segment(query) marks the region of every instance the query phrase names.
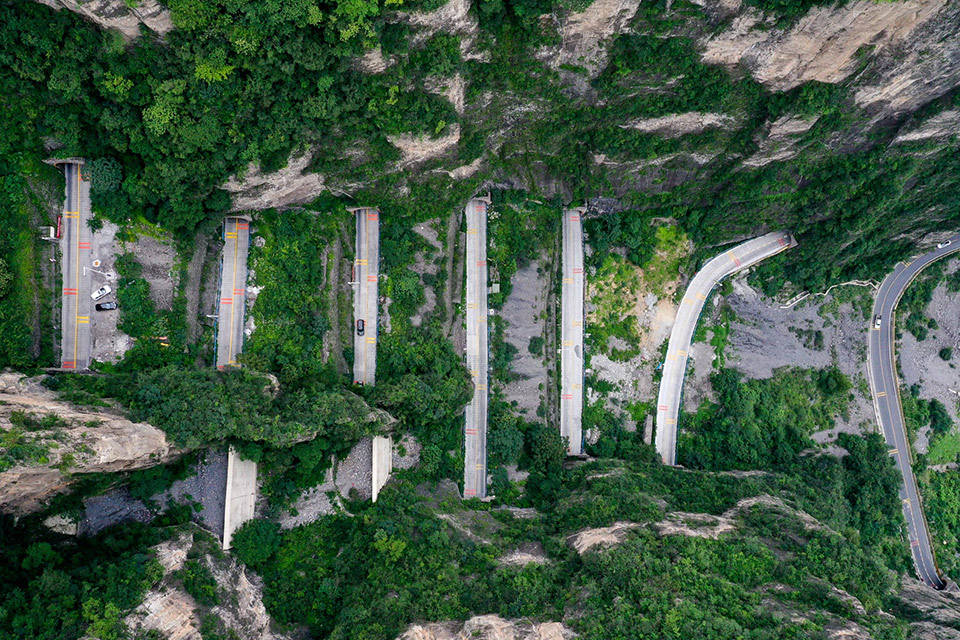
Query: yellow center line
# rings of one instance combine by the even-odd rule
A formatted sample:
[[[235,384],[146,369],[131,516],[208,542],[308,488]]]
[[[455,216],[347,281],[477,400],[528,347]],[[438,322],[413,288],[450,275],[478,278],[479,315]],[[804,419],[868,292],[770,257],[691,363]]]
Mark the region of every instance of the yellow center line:
[[[238,219],[234,218],[235,229],[234,234],[235,246],[231,287],[231,299],[235,299],[236,283],[237,258],[239,243],[239,232]],[[234,354],[233,349],[236,312],[236,304],[231,304],[231,327],[229,339],[228,364],[234,361]]]
[[[369,246],[366,214],[366,210],[361,210],[357,212],[359,214],[363,231],[363,242],[361,254],[367,256],[360,259],[361,266],[366,268],[361,268],[361,276],[359,287],[359,294],[361,297],[361,315],[366,325],[366,320],[368,308],[368,302],[364,283],[368,281],[369,253]],[[360,382],[366,385],[366,379],[367,349],[361,345],[361,371]]]
[[[76,263],[75,278],[76,289],[75,320],[75,331],[74,344],[73,365],[74,371],[78,368],[77,364],[78,344],[79,318],[80,292],[79,288],[80,272],[80,243],[81,221],[79,214],[80,210],[79,195],[79,165],[73,165],[76,172],[76,198],[75,207],[78,212],[78,216],[76,219],[76,229],[75,238],[76,254],[75,259]]]

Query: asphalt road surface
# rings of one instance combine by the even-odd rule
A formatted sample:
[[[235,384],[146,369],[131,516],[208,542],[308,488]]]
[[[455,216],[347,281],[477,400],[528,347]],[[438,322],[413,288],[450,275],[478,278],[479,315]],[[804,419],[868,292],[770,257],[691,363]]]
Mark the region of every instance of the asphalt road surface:
[[[472,199],[466,205],[466,258],[467,262],[466,279],[466,335],[467,363],[474,385],[474,394],[465,412],[464,498],[485,497],[487,489],[486,439],[488,396],[487,274],[486,253],[486,224],[488,203],[481,199]]]
[[[749,267],[796,244],[789,233],[783,231],[770,233],[743,243],[715,257],[703,265],[691,281],[681,301],[670,337],[659,390],[656,425],[656,449],[666,465],[676,465],[677,422],[682,395],[683,382],[691,341],[700,313],[711,290],[726,276]]]
[[[61,314],[61,368],[79,370],[90,367],[91,339],[90,321],[93,308],[91,274],[88,268],[92,253],[92,233],[87,224],[91,216],[89,192],[89,182],[84,180],[81,174],[81,164],[64,164],[66,184],[60,244],[63,276]]]
[[[247,258],[249,243],[249,219],[237,217],[227,217],[224,224],[224,245],[221,269],[217,340],[217,353],[216,364],[218,369],[238,365],[237,356],[242,351],[247,271]]]
[[[894,271],[887,276],[879,287],[870,321],[868,370],[876,414],[890,452],[902,477],[902,482],[899,493],[906,522],[911,552],[919,576],[928,585],[938,589],[946,586],[937,569],[918,489],[911,465],[911,459],[900,398],[894,358],[895,324],[895,309],[904,291],[920,271],[933,262],[960,249],[960,236],[953,236],[950,245],[932,251],[907,263],[898,263]],[[880,327],[875,326],[878,315],[880,319]]]
[[[585,285],[583,240],[581,217],[583,209],[564,210],[562,227],[563,255],[563,272],[561,294],[561,383],[560,424],[561,436],[568,440],[568,455],[577,456],[582,455],[583,360],[584,289]]]
[[[354,342],[354,380],[356,384],[371,385],[375,383],[377,338],[378,328],[379,211],[374,208],[359,208],[354,211],[356,218],[356,256],[354,262],[353,282],[354,292],[354,324],[353,328]],[[358,327],[362,320],[364,327],[362,335]]]

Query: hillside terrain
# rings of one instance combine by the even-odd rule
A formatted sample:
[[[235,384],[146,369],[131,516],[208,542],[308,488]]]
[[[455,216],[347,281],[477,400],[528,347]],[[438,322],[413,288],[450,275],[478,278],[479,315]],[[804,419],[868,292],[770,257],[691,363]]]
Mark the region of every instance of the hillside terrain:
[[[895,315],[896,374],[908,452],[943,591],[918,580],[897,470],[880,424],[867,353],[877,287],[898,263],[949,245],[960,225],[960,0],[88,0],[0,0],[0,104],[10,116],[0,138],[0,638],[134,640],[718,638],[960,639],[960,372],[960,259],[940,259],[908,286]],[[781,229],[793,241],[772,257],[723,281],[708,294],[690,341],[676,420],[676,467],[662,464],[655,443],[658,390],[684,291],[708,259],[734,253],[735,243]],[[569,283],[564,226],[572,217],[583,233],[581,343],[583,456],[571,456],[558,428],[564,410],[562,308]],[[470,498],[463,483],[478,390],[485,400],[482,466],[488,499]],[[489,345],[485,378],[467,364],[469,318],[483,328]],[[463,211],[484,212],[484,254],[475,262],[468,246],[479,232]],[[253,488],[237,502],[234,476],[242,464]],[[483,270],[482,309],[467,295],[478,267]],[[89,333],[89,368],[79,363],[80,332]],[[358,311],[361,281],[374,292]],[[231,508],[246,523],[229,534]]]

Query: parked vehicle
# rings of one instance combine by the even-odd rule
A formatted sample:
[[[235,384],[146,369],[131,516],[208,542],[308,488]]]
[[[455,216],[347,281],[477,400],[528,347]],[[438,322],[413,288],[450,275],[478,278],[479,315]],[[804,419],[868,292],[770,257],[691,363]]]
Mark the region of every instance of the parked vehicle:
[[[938,249],[946,247],[950,245],[951,245],[952,241],[950,240],[946,240],[946,241],[939,243],[938,243],[937,247]]]
[[[108,285],[104,285],[95,291],[91,294],[91,298],[95,301],[99,300],[106,296],[112,292],[112,288]]]
[[[94,306],[97,311],[109,311],[118,309],[118,304],[115,302],[107,302],[105,303],[99,303]]]
[[[876,315],[874,321],[874,328],[878,330],[881,326],[881,322],[882,320],[880,315]]]
[[[364,335],[365,329],[365,323],[363,319],[359,319],[358,318],[356,327],[357,333],[357,335],[361,336]]]

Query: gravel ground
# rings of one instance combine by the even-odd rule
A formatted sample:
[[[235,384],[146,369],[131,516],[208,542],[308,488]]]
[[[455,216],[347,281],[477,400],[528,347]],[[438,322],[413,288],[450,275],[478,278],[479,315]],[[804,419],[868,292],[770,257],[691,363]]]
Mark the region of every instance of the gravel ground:
[[[118,225],[105,221],[101,229],[93,234],[94,258],[101,261],[93,276],[94,286],[109,284],[115,291],[98,302],[116,301],[117,275],[115,268],[116,257],[128,252],[132,253],[143,267],[142,276],[149,283],[151,299],[158,309],[171,309],[177,281],[172,269],[177,254],[170,239],[159,239],[142,234],[133,243],[123,243],[118,237]],[[92,358],[104,362],[118,362],[133,345],[133,340],[117,328],[120,316],[118,311],[98,312],[94,311],[91,320],[92,344]]]
[[[726,298],[737,318],[732,322],[729,342],[726,352],[728,364],[743,373],[745,377],[755,379],[771,377],[775,369],[782,367],[823,368],[835,362],[842,372],[849,376],[854,388],[848,417],[838,416],[835,427],[813,434],[814,441],[825,443],[834,440],[840,432],[861,433],[865,427],[873,431],[875,422],[874,408],[868,394],[863,393],[866,383],[866,337],[869,319],[850,303],[840,305],[838,311],[825,318],[818,314],[818,307],[832,304],[832,295],[799,304],[790,309],[781,309],[777,303],[749,287],[742,275],[733,281],[733,293]],[[818,351],[807,347],[790,327],[823,332],[824,348]]]
[[[360,498],[365,500],[371,498],[371,466],[372,442],[370,438],[364,438],[358,442],[344,460],[336,462],[327,471],[325,482],[304,492],[295,503],[291,511],[280,516],[279,521],[283,528],[290,528],[309,523],[324,515],[332,514],[340,510],[342,503],[341,498],[348,498],[351,489],[356,489]],[[421,446],[417,440],[411,436],[404,436],[399,443],[394,443],[392,462],[394,469],[405,469],[413,467],[418,463]]]
[[[694,412],[702,402],[716,399],[710,384],[709,377],[714,372],[715,348],[708,342],[698,342],[691,345],[690,353],[692,365],[688,365],[685,383],[685,390],[683,396],[683,407],[685,411]]]
[[[926,314],[936,320],[939,326],[937,330],[931,330],[924,341],[919,341],[909,332],[904,331],[897,350],[904,382],[907,386],[920,383],[920,397],[928,399],[936,398],[944,404],[955,422],[958,417],[958,397],[951,389],[960,391],[960,320],[960,293],[949,293],[942,283],[934,291],[931,302],[926,309]],[[948,363],[937,355],[942,347],[952,347],[955,353]],[[947,267],[950,273],[960,267],[960,261],[952,260]]]
[[[422,446],[416,438],[409,434],[403,436],[399,442],[394,441],[392,455],[392,465],[394,469],[407,469],[415,467],[419,462]]]
[[[202,510],[194,516],[194,521],[218,536],[222,535],[226,478],[226,453],[218,450],[209,450],[202,454],[194,475],[173,484],[168,491],[153,496],[152,500],[162,507],[195,501],[201,504]],[[132,521],[145,522],[152,520],[156,513],[142,501],[131,497],[125,487],[119,487],[99,496],[93,496],[84,500],[84,515],[79,525],[79,535],[93,535],[115,524]]]
[[[336,463],[335,476],[334,481],[337,489],[343,496],[349,496],[354,489],[358,497],[363,500],[371,499],[372,492],[372,441],[371,437],[365,437],[355,445],[346,458]]]
[[[304,492],[296,502],[292,510],[283,514],[279,517],[279,522],[282,528],[288,529],[315,521],[322,516],[338,512],[341,502],[333,476],[333,467],[327,470],[325,482]]]
[[[176,250],[171,239],[167,237],[157,238],[142,233],[133,244],[126,246],[126,250],[133,253],[143,268],[142,272],[143,278],[150,284],[150,297],[158,309],[171,310],[173,305],[174,292],[178,284],[178,274],[174,273],[173,265],[176,258]]]
[[[436,275],[439,271],[439,265],[430,257],[425,255],[425,251],[418,251],[415,256],[415,264],[409,268],[421,277],[421,285],[425,295],[425,302],[410,319],[413,326],[419,327],[427,316],[436,308],[437,298],[433,287],[427,286],[422,278],[424,274]],[[438,252],[442,249],[435,226],[439,224],[439,218],[416,224],[413,229],[422,237]]]
[[[119,311],[106,311],[102,312],[94,310],[90,319],[91,335],[91,358],[98,361],[115,363],[120,360],[133,345],[132,339],[118,330]],[[115,291],[97,302],[116,302],[117,277],[115,266],[116,256],[121,254],[123,250],[116,237],[118,226],[106,220],[101,228],[93,234],[94,258],[100,261],[100,265],[95,270],[102,273],[92,273],[93,288],[108,284]]]
[[[511,369],[517,375],[515,379],[504,385],[503,391],[507,402],[515,405],[516,411],[527,420],[538,421],[536,413],[546,389],[547,377],[543,356],[533,355],[529,350],[530,338],[543,336],[547,296],[547,278],[545,273],[540,273],[540,261],[534,261],[517,271],[511,279],[512,289],[500,312],[504,325],[504,340],[516,347],[517,352],[511,363]]]

